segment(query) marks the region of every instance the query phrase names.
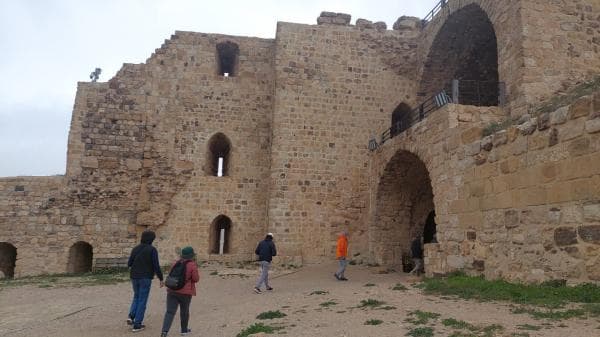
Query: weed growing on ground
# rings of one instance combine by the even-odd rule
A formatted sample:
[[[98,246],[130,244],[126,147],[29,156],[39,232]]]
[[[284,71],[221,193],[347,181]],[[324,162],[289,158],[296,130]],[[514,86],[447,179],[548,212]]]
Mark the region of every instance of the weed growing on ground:
[[[392,290],[397,291],[404,291],[408,290],[408,288],[400,283],[397,283],[392,289]]]
[[[363,286],[365,287],[372,287],[376,286],[376,285],[372,283],[368,283]]]
[[[376,308],[378,310],[394,310],[398,308],[394,306],[385,306]]]
[[[522,325],[517,325],[517,329],[522,330],[539,331],[541,328],[542,327],[528,324],[520,324]]]
[[[512,313],[517,314],[528,314],[535,319],[546,319],[556,321],[586,316],[587,311],[584,309],[570,309],[562,311],[558,310],[539,310],[531,308],[519,307],[511,310]]]
[[[440,317],[441,315],[437,313],[430,312],[426,312],[419,310],[415,310],[417,311],[412,311],[407,314],[412,317],[410,317],[406,319],[406,321],[416,325],[423,325],[428,323],[430,319],[434,320]]]
[[[570,302],[585,303],[600,303],[600,286],[592,284],[582,284],[574,287],[560,286],[514,284],[501,280],[488,281],[480,277],[470,277],[463,274],[456,274],[445,278],[428,278],[418,285],[426,294],[453,295],[465,299],[474,299],[484,301],[506,301],[523,304],[539,305],[551,308],[561,307]]]
[[[215,275],[218,275],[218,271],[213,271],[209,274],[213,276]]]
[[[322,307],[328,308],[328,307],[332,306],[337,305],[337,303],[333,301],[329,301],[325,302],[318,304]]]
[[[472,333],[457,332],[453,332],[449,337],[477,337],[477,335]]]
[[[432,337],[434,336],[433,332],[434,332],[433,328],[427,327],[418,327],[420,328],[415,328],[409,331],[406,335],[406,336],[417,337]]]
[[[448,318],[450,319],[445,319],[441,322],[445,326],[451,327],[455,329],[467,330],[476,331],[477,327],[467,322],[461,320],[457,320],[453,318]]]
[[[497,331],[498,332],[504,330],[504,327],[500,325],[496,324],[492,324],[494,325],[487,326],[482,329],[483,335],[485,337],[493,337]]]
[[[316,290],[312,292],[308,295],[322,295],[329,294],[329,292],[327,291],[320,290]]]
[[[270,311],[264,312],[259,314],[256,318],[262,320],[270,319],[274,319],[281,318],[287,316],[286,314],[281,312],[278,310],[276,311]]]
[[[369,319],[371,320],[367,320],[364,324],[365,325],[379,325],[383,323],[383,321],[378,319]]]
[[[262,323],[256,323],[241,331],[241,332],[236,335],[236,337],[247,337],[253,334],[255,334],[263,332],[269,334],[270,334],[283,329],[283,327],[277,327],[273,326],[265,325]]]
[[[520,333],[513,333],[509,336],[514,337],[530,337],[529,333],[526,333],[522,332]]]
[[[365,300],[362,300],[360,305],[357,306],[357,308],[376,308],[381,306],[385,304],[385,303],[386,302],[373,299],[369,299]]]

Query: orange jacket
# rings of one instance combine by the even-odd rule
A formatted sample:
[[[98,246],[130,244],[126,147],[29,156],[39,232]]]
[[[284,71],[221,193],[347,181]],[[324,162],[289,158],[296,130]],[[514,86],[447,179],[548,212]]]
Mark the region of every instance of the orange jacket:
[[[340,235],[337,241],[336,258],[345,258],[347,257],[348,245],[348,240],[346,236],[344,235]]]

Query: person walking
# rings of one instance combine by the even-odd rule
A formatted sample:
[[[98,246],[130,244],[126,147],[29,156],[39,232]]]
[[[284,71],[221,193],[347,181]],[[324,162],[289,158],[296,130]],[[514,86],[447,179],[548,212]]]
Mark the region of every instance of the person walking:
[[[414,268],[408,274],[415,274],[419,276],[423,270],[423,250],[422,239],[420,235],[415,236],[411,244],[411,255],[413,260]]]
[[[147,230],[141,234],[141,243],[132,249],[128,262],[128,266],[130,269],[130,275],[133,291],[133,299],[131,304],[127,321],[127,325],[132,325],[132,331],[137,332],[142,331],[145,327],[143,323],[144,316],[152,282],[154,275],[156,275],[160,281],[160,287],[163,288],[163,275],[160,267],[157,249],[151,245],[156,236],[153,231]]]
[[[336,251],[336,258],[339,262],[339,267],[338,272],[334,273],[334,277],[339,281],[348,281],[344,274],[348,263],[347,259],[348,249],[348,232],[343,230],[339,235],[337,242]]]
[[[166,282],[167,290],[166,307],[166,311],[163,322],[161,337],[166,337],[170,329],[178,308],[180,308],[181,335],[183,336],[192,333],[188,326],[189,318],[189,309],[191,302],[192,296],[196,296],[196,288],[195,284],[199,281],[199,273],[195,257],[195,253],[192,247],[189,246],[182,249],[180,259],[174,262],[172,266]],[[170,284],[172,280],[176,280],[175,285]]]
[[[264,282],[267,291],[271,291],[274,289],[269,285],[268,274],[272,261],[272,257],[277,255],[276,247],[273,241],[273,233],[268,233],[264,240],[260,241],[256,249],[255,250],[255,254],[259,256],[258,260],[261,268],[261,272],[253,292],[259,294],[262,292],[261,287]]]

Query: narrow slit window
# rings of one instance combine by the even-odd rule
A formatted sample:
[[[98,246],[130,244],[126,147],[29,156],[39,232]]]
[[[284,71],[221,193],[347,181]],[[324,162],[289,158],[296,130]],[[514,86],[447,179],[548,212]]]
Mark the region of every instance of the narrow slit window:
[[[227,136],[222,133],[217,133],[210,138],[208,144],[205,168],[205,172],[210,175],[218,177],[228,176],[229,171],[229,167],[231,147],[231,143]]]
[[[217,56],[218,72],[221,76],[228,77],[232,77],[236,75],[237,71],[238,64],[239,58],[239,49],[238,45],[232,42],[228,41],[217,44],[216,48],[217,50]]]

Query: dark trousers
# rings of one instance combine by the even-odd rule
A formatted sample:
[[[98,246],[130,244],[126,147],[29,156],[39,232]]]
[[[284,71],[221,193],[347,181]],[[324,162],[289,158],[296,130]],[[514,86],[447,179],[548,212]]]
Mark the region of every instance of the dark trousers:
[[[180,307],[181,332],[187,332],[188,328],[189,316],[189,309],[191,301],[192,295],[184,295],[172,292],[167,292],[167,297],[166,304],[167,308],[164,319],[163,323],[162,332],[168,332],[171,326],[178,307]]]
[[[131,281],[134,294],[131,306],[130,307],[129,317],[133,319],[135,325],[140,325],[143,321],[146,309],[148,299],[152,282],[152,279],[132,279]]]

